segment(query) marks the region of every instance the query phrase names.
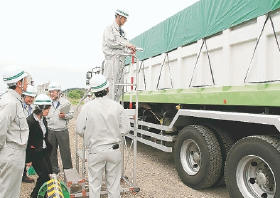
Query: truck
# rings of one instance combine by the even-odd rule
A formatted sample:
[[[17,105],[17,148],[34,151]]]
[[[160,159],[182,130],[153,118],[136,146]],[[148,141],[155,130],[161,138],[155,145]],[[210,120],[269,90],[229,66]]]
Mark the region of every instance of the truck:
[[[280,83],[280,48],[279,44],[280,24],[280,0],[201,0],[191,6],[186,8],[131,40],[134,45],[143,48],[144,52],[137,52],[138,64],[134,64],[130,58],[126,59],[125,82],[130,83],[132,78],[138,75],[137,90],[125,88],[124,105],[128,108],[131,102],[134,108],[139,103],[138,114],[137,141],[165,152],[172,152],[178,174],[183,183],[194,189],[205,189],[225,183],[231,197],[262,198],[280,197]]]

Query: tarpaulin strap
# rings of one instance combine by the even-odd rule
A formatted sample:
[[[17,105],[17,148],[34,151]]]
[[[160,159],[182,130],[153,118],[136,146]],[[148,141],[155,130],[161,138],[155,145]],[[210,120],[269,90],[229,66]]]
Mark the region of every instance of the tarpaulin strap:
[[[203,47],[205,43],[205,40],[203,40],[203,41],[198,54],[196,59],[194,68],[192,74],[191,79],[189,85],[190,88],[193,80],[194,75],[197,65],[201,52]]]
[[[280,51],[280,47],[277,37],[275,29],[274,23],[270,15],[268,14],[265,22],[263,26],[263,28],[261,33],[261,35],[263,31],[267,21],[268,21],[268,19],[270,20],[273,31],[274,36],[277,46],[279,53]],[[249,83],[267,83],[280,81],[280,79],[275,79],[277,80],[267,80],[263,81],[251,82]],[[250,69],[249,71],[247,70],[246,76],[244,80],[245,83],[248,73],[250,72],[251,68]],[[259,41],[257,41],[257,43],[255,47],[254,52],[255,53],[257,46],[257,45]],[[254,53],[253,56],[250,62],[250,65],[252,62],[252,60],[254,56]],[[253,67],[252,66],[252,65],[249,66]],[[259,39],[260,41],[260,36]]]
[[[277,44],[278,50],[280,53],[280,47],[277,37],[274,24],[272,19],[269,15],[269,17],[272,27],[275,39]]]
[[[202,49],[205,43],[206,52],[208,60],[210,71],[212,82],[214,86],[215,84],[214,76],[213,74],[212,65],[210,59],[209,53],[206,41],[206,39],[202,39],[203,41],[201,46],[200,49],[198,56],[197,56],[195,64],[192,75],[189,86],[190,88],[193,80],[194,74],[196,70],[198,61],[200,57],[202,50]]]
[[[163,62],[162,62],[160,71],[158,79],[157,86],[156,88],[158,89],[159,83],[161,77],[163,65],[164,67],[166,60],[167,58],[167,65],[169,70],[169,74],[171,85],[172,89],[173,88],[173,84],[171,74],[169,63],[169,60],[168,53],[165,53],[165,56]]]
[[[143,78],[145,89],[146,91],[146,82],[144,69],[144,61],[141,61],[141,62],[138,73],[140,73],[141,69],[142,69],[143,77]],[[143,67],[143,68],[142,68],[142,67]]]
[[[253,58],[254,58],[257,47],[259,43],[260,39],[262,35],[267,22],[270,17],[268,14],[267,16],[263,26],[260,34],[258,38],[254,49],[253,54],[251,58],[249,66],[246,72],[245,78],[244,79],[244,83],[246,83],[247,78],[250,71],[251,71]]]
[[[163,66],[165,62],[167,56],[165,54],[164,58],[163,62],[162,62],[160,71],[158,79],[157,86],[156,88],[158,89],[160,79]]]
[[[215,85],[214,77],[213,74],[212,67],[209,54],[207,44],[205,39],[204,42],[205,40],[205,45],[208,59],[210,70],[212,81],[213,85]]]
[[[169,62],[169,57],[167,52],[167,61],[169,72],[169,74],[171,86],[173,89],[173,84],[171,72]]]

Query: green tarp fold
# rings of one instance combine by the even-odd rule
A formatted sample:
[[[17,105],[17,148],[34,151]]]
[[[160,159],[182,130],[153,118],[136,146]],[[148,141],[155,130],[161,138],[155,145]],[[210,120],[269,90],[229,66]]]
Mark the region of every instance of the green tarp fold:
[[[174,15],[131,40],[133,44],[144,49],[144,52],[137,52],[137,57],[142,60],[173,50],[179,47],[196,41],[203,38],[207,37],[241,23],[265,14],[280,7],[280,0],[200,0],[200,1]],[[130,63],[129,59],[126,63]]]

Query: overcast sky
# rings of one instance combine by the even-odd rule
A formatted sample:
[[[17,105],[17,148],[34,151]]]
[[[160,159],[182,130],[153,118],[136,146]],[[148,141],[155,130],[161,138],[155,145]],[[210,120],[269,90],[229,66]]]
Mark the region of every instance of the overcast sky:
[[[100,66],[104,58],[102,51],[102,36],[104,28],[114,22],[114,12],[117,8],[127,10],[130,16],[127,22],[123,27],[126,32],[129,39],[133,38],[171,16],[189,6],[199,0],[176,0],[172,1],[132,0],[104,0],[100,1],[92,0],[0,0],[0,74],[4,66],[18,64],[25,68],[31,74],[36,85],[49,81],[60,82],[63,88],[80,87],[85,87],[85,73],[92,67],[97,65]],[[0,89],[3,89],[3,82],[0,81]]]

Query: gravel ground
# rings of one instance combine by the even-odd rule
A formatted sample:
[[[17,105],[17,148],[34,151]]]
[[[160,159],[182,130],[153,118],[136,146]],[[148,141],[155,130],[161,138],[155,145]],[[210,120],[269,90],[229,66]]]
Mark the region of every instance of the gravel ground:
[[[178,197],[187,198],[229,198],[228,192],[225,187],[214,188],[206,190],[202,190],[198,191],[190,188],[184,185],[180,180],[178,176],[176,171],[174,162],[171,154],[160,151],[144,144],[138,143],[138,152],[136,160],[136,171],[137,175],[136,180],[137,185],[141,191],[134,195],[130,193],[126,193],[122,195],[122,197],[157,198],[180,198]],[[133,164],[133,158],[131,150],[126,149],[125,155],[126,157],[124,162],[125,166],[125,175],[130,179],[132,178]],[[75,118],[70,121],[69,126],[72,155],[73,166],[75,167],[75,159],[74,155],[75,145],[75,137],[74,133],[75,127]],[[30,184],[22,183],[21,190],[21,198],[28,198],[35,184]],[[36,176],[32,176],[32,178],[36,179]],[[79,145],[81,146],[81,141],[79,141]],[[127,145],[131,145],[129,141]]]

